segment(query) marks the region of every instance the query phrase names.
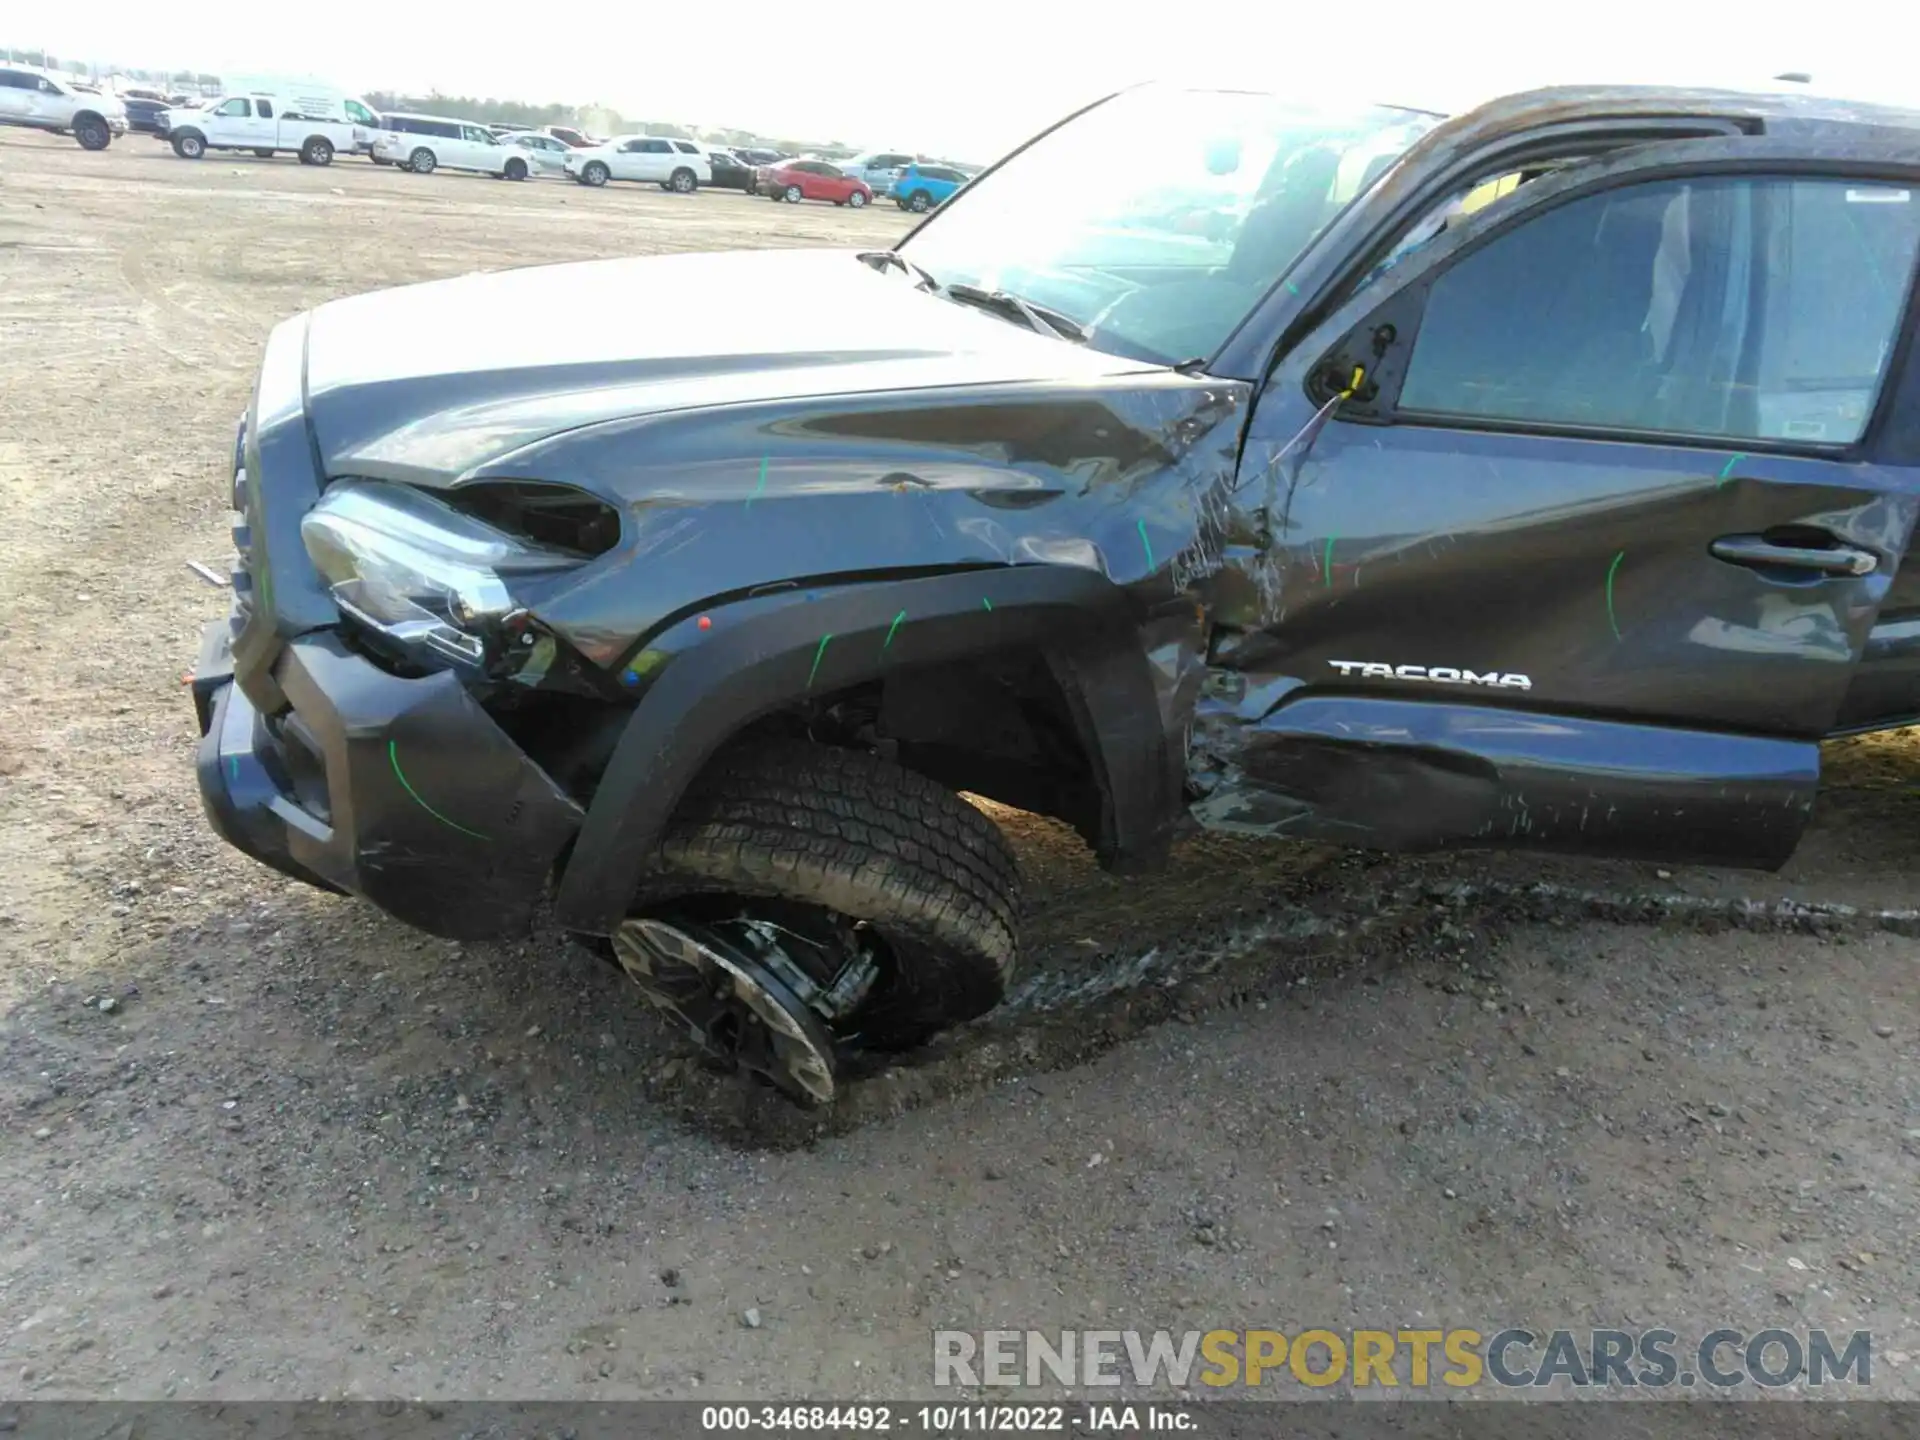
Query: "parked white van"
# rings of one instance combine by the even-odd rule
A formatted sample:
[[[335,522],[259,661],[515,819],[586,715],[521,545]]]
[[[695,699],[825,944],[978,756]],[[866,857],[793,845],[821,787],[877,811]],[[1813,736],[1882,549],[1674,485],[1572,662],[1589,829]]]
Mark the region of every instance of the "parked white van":
[[[310,119],[343,120],[358,127],[364,132],[354,147],[361,154],[369,151],[380,123],[380,114],[362,98],[320,78],[263,74],[224,77],[222,82],[228,95],[265,96],[275,102],[280,113],[303,116]]]
[[[448,117],[390,113],[383,115],[371,152],[376,162],[388,162],[416,174],[428,174],[440,168],[474,171],[524,181],[532,174],[531,158],[525,150],[503,144],[480,123]]]
[[[168,110],[165,132],[177,156],[198,160],[209,150],[250,150],[265,159],[282,152],[296,153],[303,164],[329,165],[338,151],[352,153],[365,129],[341,120],[313,119],[292,110],[284,100],[266,95],[231,95],[198,110]]]

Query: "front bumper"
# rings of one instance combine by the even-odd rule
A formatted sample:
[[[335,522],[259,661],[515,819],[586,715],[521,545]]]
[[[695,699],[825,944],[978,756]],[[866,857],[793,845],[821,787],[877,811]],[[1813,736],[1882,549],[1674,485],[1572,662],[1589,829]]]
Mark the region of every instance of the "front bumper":
[[[126,135],[129,130],[129,122],[125,116],[119,117],[108,117],[107,123],[111,135],[118,137]]]
[[[362,897],[407,924],[455,940],[487,938],[525,928],[560,853],[579,828],[584,812],[511,739],[448,672],[414,680],[392,675],[347,648],[335,632],[317,631],[288,641],[273,664],[273,680],[290,707],[276,716],[263,715],[233,679],[232,622],[216,621],[205,630],[193,688],[202,734],[195,765],[204,806],[214,828],[233,846],[297,880]]]

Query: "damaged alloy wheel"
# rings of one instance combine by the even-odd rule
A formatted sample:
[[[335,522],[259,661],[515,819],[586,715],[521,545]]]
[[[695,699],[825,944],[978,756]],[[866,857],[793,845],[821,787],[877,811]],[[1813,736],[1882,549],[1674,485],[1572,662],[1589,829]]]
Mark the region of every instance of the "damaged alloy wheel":
[[[627,920],[614,936],[615,956],[648,1000],[678,1017],[709,1053],[764,1079],[804,1106],[825,1104],[859,1055],[910,1050],[943,1029],[982,1014],[1003,999],[1015,960],[1018,883],[1014,856],[994,823],[950,790],[875,755],[800,742],[763,742],[719,755],[684,797]]]

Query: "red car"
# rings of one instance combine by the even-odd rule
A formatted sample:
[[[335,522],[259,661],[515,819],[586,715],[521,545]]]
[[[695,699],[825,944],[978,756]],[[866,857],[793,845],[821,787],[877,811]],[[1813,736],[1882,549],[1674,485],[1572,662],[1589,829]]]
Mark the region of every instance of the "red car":
[[[821,200],[859,208],[871,202],[874,193],[864,181],[847,175],[828,162],[813,160],[791,160],[757,170],[755,189],[773,200],[797,203],[803,200]]]

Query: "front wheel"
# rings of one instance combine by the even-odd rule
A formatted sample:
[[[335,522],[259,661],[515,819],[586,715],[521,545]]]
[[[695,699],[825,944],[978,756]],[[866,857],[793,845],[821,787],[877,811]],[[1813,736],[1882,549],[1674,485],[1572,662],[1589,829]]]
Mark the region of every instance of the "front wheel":
[[[848,195],[847,204],[851,207],[857,209],[865,206],[868,202],[868,197],[864,192],[856,191]]]
[[[410,154],[407,167],[412,173],[422,175],[432,174],[437,165],[437,158],[431,150],[425,147],[418,147]]]
[[[801,203],[804,197],[801,187],[797,185],[790,185],[785,189],[783,198],[788,203],[797,204]]]
[[[697,187],[697,177],[693,171],[684,167],[674,170],[668,182],[668,188],[674,193],[691,195]]]
[[[527,179],[529,173],[527,165],[518,159],[510,159],[506,164],[504,173],[507,179],[514,181],[523,181]]]
[[[601,162],[595,161],[587,163],[582,169],[580,175],[581,183],[597,188],[606,185],[611,176],[607,166]]]
[[[909,198],[907,207],[914,213],[924,213],[931,208],[931,197],[929,193],[923,190],[913,192]]]
[[[112,138],[110,129],[104,120],[87,117],[76,123],[72,132],[78,144],[84,149],[90,151],[102,151],[108,147]]]
[[[172,147],[178,156],[191,160],[198,160],[204,157],[206,147],[203,138],[191,132],[175,136],[172,142]]]
[[[314,136],[305,143],[300,152],[300,157],[303,162],[316,167],[324,167],[331,164],[335,153],[332,143],[323,136]]]
[[[875,755],[796,741],[736,747],[717,756],[684,796],[613,945],[618,959],[649,999],[688,1021],[711,1049],[765,1078],[804,1105],[830,1101],[839,1064],[861,1051],[901,1051],[994,1007],[1005,996],[1017,953],[1018,870],[1005,838],[986,816],[943,786]]]

